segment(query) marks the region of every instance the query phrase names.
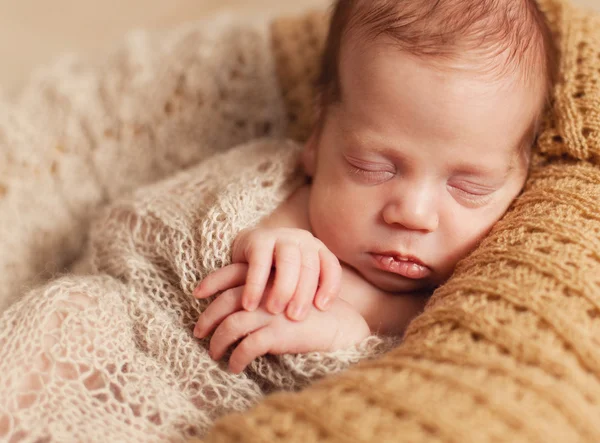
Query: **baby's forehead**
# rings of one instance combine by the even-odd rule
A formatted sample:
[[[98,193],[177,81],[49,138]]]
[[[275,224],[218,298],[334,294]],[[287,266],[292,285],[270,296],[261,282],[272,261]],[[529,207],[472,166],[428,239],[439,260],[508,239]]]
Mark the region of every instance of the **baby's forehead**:
[[[351,53],[358,48],[371,51],[377,50],[377,45],[355,45],[356,41],[365,43],[371,41],[383,42],[387,45],[394,45],[399,49],[444,67],[463,64],[474,66],[480,74],[498,77],[515,73],[528,81],[539,81],[550,84],[556,55],[550,30],[543,15],[534,0],[416,0],[406,1],[356,0],[352,2],[338,2],[338,8],[342,4],[351,5],[346,13],[347,22],[338,41],[340,54],[345,51]]]
[[[356,33],[347,37],[341,49],[339,60],[339,73],[341,82],[344,72],[350,69],[355,69],[356,65],[350,67],[347,62],[353,60],[360,60],[361,64],[370,64],[375,57],[384,53],[386,57],[400,59],[409,56],[436,71],[442,76],[450,72],[462,72],[470,76],[475,80],[485,81],[491,84],[495,84],[501,87],[517,81],[530,85],[546,85],[547,81],[539,61],[532,57],[525,57],[518,63],[514,63],[514,55],[509,50],[495,51],[488,48],[471,48],[462,50],[458,47],[441,56],[407,50],[403,46],[396,44],[395,40],[388,36],[383,35],[373,39],[364,39],[360,33]],[[547,88],[544,86],[544,95]]]
[[[472,120],[464,120],[461,107],[466,106],[485,107],[490,118],[510,112],[521,115],[527,122],[527,128],[519,131],[525,141],[514,142],[521,149],[523,144],[531,146],[546,104],[547,90],[544,78],[539,76],[525,80],[521,73],[509,70],[491,72],[486,64],[472,55],[461,56],[453,59],[442,59],[415,55],[399,49],[388,36],[372,40],[356,39],[350,40],[340,59],[339,86],[340,103],[344,103],[349,97],[354,96],[351,106],[360,109],[374,97],[373,90],[384,89],[382,96],[387,100],[397,96],[395,104],[401,108],[405,103],[424,101],[418,110],[425,109],[426,115],[422,117],[441,121],[460,128],[464,121],[476,126],[479,115],[471,113]],[[499,54],[492,62],[498,64],[506,63],[505,54]],[[401,92],[395,95],[388,90],[395,87]],[[523,115],[523,107],[529,110]]]

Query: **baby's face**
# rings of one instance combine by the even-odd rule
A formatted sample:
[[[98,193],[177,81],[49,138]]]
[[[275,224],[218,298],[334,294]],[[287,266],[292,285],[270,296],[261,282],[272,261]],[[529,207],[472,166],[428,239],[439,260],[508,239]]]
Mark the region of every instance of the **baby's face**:
[[[354,268],[366,279],[383,290],[394,292],[428,290],[444,282],[451,274],[457,262],[469,253],[501,217],[522,188],[527,174],[527,162],[521,148],[541,103],[542,93],[510,77],[499,81],[481,77],[469,70],[440,70],[389,45],[380,44],[367,47],[355,46],[349,55],[343,53],[340,63],[342,100],[329,108],[320,134],[307,143],[305,157],[307,172],[313,176],[309,205],[309,216],[313,231],[341,261]]]

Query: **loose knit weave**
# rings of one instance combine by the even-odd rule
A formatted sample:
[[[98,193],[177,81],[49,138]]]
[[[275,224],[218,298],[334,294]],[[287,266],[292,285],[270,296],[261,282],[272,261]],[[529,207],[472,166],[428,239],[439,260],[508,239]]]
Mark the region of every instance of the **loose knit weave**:
[[[288,133],[302,141],[310,125],[313,77],[324,34],[323,15],[265,25],[214,20],[159,35],[136,34],[100,67],[68,59],[41,73],[16,103],[0,103],[0,270],[0,304],[10,307],[0,317],[0,389],[13,385],[9,394],[0,396],[0,427],[7,424],[13,438],[34,441],[174,441],[201,433],[219,413],[247,408],[269,391],[300,387],[327,371],[385,350],[385,343],[372,338],[344,356],[304,356],[260,359],[244,377],[227,377],[220,367],[201,357],[188,329],[190,314],[189,282],[221,263],[228,247],[212,236],[212,262],[202,262],[187,242],[202,242],[203,222],[190,229],[190,221],[215,220],[223,227],[254,222],[267,207],[235,210],[245,203],[230,197],[247,188],[241,181],[205,202],[189,192],[193,183],[211,187],[192,168],[155,187],[146,188],[112,206],[100,219],[115,227],[118,241],[106,240],[103,223],[95,223],[87,250],[75,267],[80,274],[101,270],[108,275],[62,277],[26,293],[24,289],[65,268],[80,252],[96,209],[132,190],[267,133],[276,136]],[[461,263],[454,277],[438,291],[424,313],[410,327],[403,345],[386,356],[315,384],[298,394],[274,394],[246,415],[235,414],[219,421],[205,442],[270,441],[300,442],[393,441],[600,441],[597,419],[600,407],[598,318],[600,311],[599,121],[600,19],[557,0],[545,0],[542,4],[551,21],[561,51],[560,76],[552,112],[547,116],[527,189],[478,250]],[[285,165],[285,152],[293,156],[293,146],[263,141],[236,148],[218,158],[219,167],[257,171],[251,155],[232,163],[241,152],[272,153],[273,165]],[[294,185],[285,179],[271,183],[245,178],[274,205]],[[164,234],[186,248],[160,248]],[[140,295],[140,288],[158,280],[164,284],[155,291]],[[176,203],[181,195],[198,203],[194,208]],[[218,380],[216,389],[203,390],[208,379]],[[213,219],[199,207],[217,208]],[[302,368],[326,368],[317,374]]]
[[[79,254],[86,237],[88,224],[96,209],[131,190],[193,165],[214,153],[265,135],[277,137],[285,134],[286,124],[282,100],[277,90],[267,24],[250,24],[224,16],[177,28],[165,34],[134,33],[101,64],[95,65],[82,58],[68,56],[39,72],[14,103],[0,101],[0,272],[0,312],[30,287],[65,269]]]
[[[340,372],[361,359],[376,356],[390,349],[395,339],[372,336],[353,347],[334,352],[260,357],[241,376],[231,374],[224,363],[214,362],[208,354],[209,339],[197,340],[192,335],[193,326],[209,301],[196,301],[191,293],[205,275],[230,262],[232,241],[240,230],[252,226],[282,203],[305,179],[299,167],[300,146],[274,137],[232,147],[228,145],[250,133],[252,137],[277,130],[278,115],[235,121],[239,133],[229,133],[227,118],[237,115],[229,108],[228,96],[243,97],[247,94],[261,105],[254,93],[242,92],[254,85],[241,83],[244,73],[253,81],[261,71],[237,66],[224,79],[223,89],[216,92],[187,65],[171,85],[159,76],[157,87],[173,88],[160,112],[156,126],[132,124],[141,142],[113,132],[115,125],[126,134],[131,123],[114,123],[101,134],[109,140],[116,136],[119,144],[96,144],[87,167],[96,170],[107,200],[152,178],[161,163],[179,155],[180,166],[187,157],[206,158],[202,162],[151,186],[141,187],[104,208],[91,224],[84,253],[72,267],[76,274],[59,278],[26,294],[9,307],[0,318],[0,436],[9,441],[53,442],[74,441],[179,441],[203,434],[215,418],[229,412],[246,410],[266,394],[278,390],[298,390],[324,375]],[[180,153],[166,141],[164,146],[154,144],[161,126],[175,133],[195,124],[188,114],[200,114],[212,95],[216,109],[224,108],[223,114],[213,116],[212,125],[197,133],[206,139],[187,142]],[[128,165],[116,164],[111,170],[103,170],[101,153],[116,156],[116,147],[128,149],[123,156]],[[155,159],[137,165],[135,159],[141,149],[154,150]],[[63,154],[81,149],[77,137],[56,151]],[[214,35],[198,34],[197,44],[212,45],[219,41]],[[242,31],[262,44],[263,55],[269,41],[246,29]],[[213,144],[215,126],[225,134],[219,144]],[[236,35],[226,26],[219,38],[226,41]],[[93,125],[107,121],[89,121],[88,133],[99,130]],[[50,164],[50,175],[58,175],[58,163]],[[138,168],[126,177],[118,173],[134,166]],[[146,102],[136,102],[136,110],[143,113]],[[181,44],[189,45],[192,34],[186,34]],[[56,177],[57,185],[74,177]],[[122,94],[132,85],[120,83]],[[148,115],[135,115],[135,119],[149,119]],[[180,136],[176,141],[186,143],[186,138]]]

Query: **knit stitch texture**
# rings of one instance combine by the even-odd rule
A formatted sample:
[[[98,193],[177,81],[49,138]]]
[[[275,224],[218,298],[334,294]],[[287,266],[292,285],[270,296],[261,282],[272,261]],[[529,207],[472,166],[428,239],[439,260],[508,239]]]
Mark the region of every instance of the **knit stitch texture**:
[[[81,104],[77,111],[95,113],[93,119],[75,112],[60,123],[75,119],[84,134],[52,143],[47,167],[39,157],[33,177],[48,178],[51,188],[36,199],[52,197],[66,205],[65,215],[71,224],[35,243],[36,249],[73,236],[86,247],[71,267],[71,273],[21,295],[0,315],[0,439],[34,442],[179,441],[203,435],[214,420],[225,413],[244,411],[275,390],[299,390],[323,376],[341,371],[362,359],[379,355],[393,347],[395,339],[371,336],[351,348],[330,352],[256,358],[242,375],[231,374],[223,362],[215,362],[208,354],[209,339],[197,340],[192,335],[194,324],[210,300],[195,301],[191,293],[204,276],[230,262],[231,246],[238,232],[269,214],[306,180],[299,167],[299,145],[276,137],[259,138],[267,133],[282,132],[282,108],[273,89],[274,69],[254,68],[250,61],[268,64],[268,35],[263,28],[232,23],[217,29],[198,25],[174,36],[175,46],[196,48],[187,61],[169,45],[168,56],[176,71],[162,78],[164,57],[150,56],[144,69],[133,56],[145,47],[150,53],[156,49],[146,38],[134,37],[138,45],[126,50],[86,92],[101,101]],[[29,226],[47,229],[63,219],[43,218],[35,208],[20,215],[31,224],[12,227],[24,237]],[[7,190],[5,209],[27,195],[14,175]],[[15,282],[29,274],[7,275],[8,290],[17,288]],[[235,58],[228,72],[218,46]],[[92,214],[84,210],[102,206],[93,196],[112,202]],[[26,255],[13,257],[7,248],[2,259],[19,263]],[[182,171],[154,184],[142,185],[183,167]],[[82,98],[77,90],[67,90],[71,105]],[[102,108],[111,116],[116,112],[124,121],[100,117]],[[57,98],[56,85],[48,85],[48,97]],[[17,137],[19,128],[6,127],[6,133]],[[86,183],[101,194],[85,194]],[[110,112],[98,105],[106,106],[122,99]],[[84,144],[96,135],[101,138],[92,146]],[[256,140],[233,147],[246,137]],[[146,90],[149,83],[156,89],[153,95]],[[46,251],[34,249],[44,260]],[[93,220],[88,230],[84,217]],[[6,147],[16,149],[23,147],[17,143]],[[8,233],[1,239],[11,242]]]
[[[302,142],[310,129],[317,65],[326,29],[322,13],[266,25],[220,19],[187,26],[162,35],[134,33],[114,55],[98,66],[79,59],[62,60],[39,74],[15,103],[0,102],[0,308],[8,307],[0,317],[0,387],[12,386],[0,396],[0,429],[6,424],[14,441],[174,441],[202,435],[215,417],[262,402],[249,412],[221,419],[204,442],[489,441],[600,441],[600,429],[596,423],[600,407],[600,363],[598,334],[600,311],[600,190],[599,139],[600,19],[561,0],[542,0],[560,48],[560,73],[552,110],[546,117],[526,190],[481,246],[461,263],[452,279],[437,291],[425,312],[412,323],[401,346],[382,358],[359,365],[293,394],[275,394],[262,401],[262,395],[281,389],[299,389],[326,374],[388,349],[389,344],[373,336],[354,350],[335,355],[288,356],[258,360],[243,377],[228,377],[221,367],[205,358],[190,334],[191,319],[203,308],[186,298],[193,283],[227,258],[227,243],[221,236],[254,222],[291,191],[293,145],[264,140],[231,149],[258,137],[290,135]],[[219,173],[233,167],[254,172],[224,187],[229,191],[196,195],[191,189],[223,182]],[[276,172],[272,183],[254,178],[261,162],[243,154],[252,151],[271,158]],[[250,183],[266,204],[258,209],[236,198]],[[77,273],[26,291],[74,263]],[[167,181],[140,188],[186,168]],[[166,237],[180,247],[160,247]]]
[[[503,442],[600,442],[600,217],[600,17],[559,0],[544,0],[540,2],[551,23],[560,51],[559,81],[554,91],[553,104],[538,142],[531,173],[525,191],[475,252],[461,262],[453,277],[435,293],[425,312],[410,325],[402,345],[383,357],[316,384],[297,394],[275,394],[245,415],[233,415],[219,421],[204,443],[261,442]],[[278,71],[285,74],[282,85],[294,81],[312,82],[297,74],[314,69],[316,50],[297,50],[299,31],[324,26],[323,20],[307,16],[296,21],[296,28],[273,26],[275,47],[284,52],[275,59],[289,61]],[[306,95],[301,106],[297,97],[287,100],[288,113],[300,115],[313,98]],[[307,85],[295,85],[295,91],[308,90]],[[308,60],[290,54],[311,54]]]

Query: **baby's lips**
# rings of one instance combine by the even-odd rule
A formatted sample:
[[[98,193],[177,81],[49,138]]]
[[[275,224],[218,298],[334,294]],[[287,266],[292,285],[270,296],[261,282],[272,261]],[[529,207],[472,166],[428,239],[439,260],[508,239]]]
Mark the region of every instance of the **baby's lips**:
[[[381,270],[399,275],[403,277],[415,280],[426,278],[432,274],[432,270],[417,260],[405,259],[400,260],[395,258],[394,256],[381,254],[372,254],[374,260],[377,267]]]

